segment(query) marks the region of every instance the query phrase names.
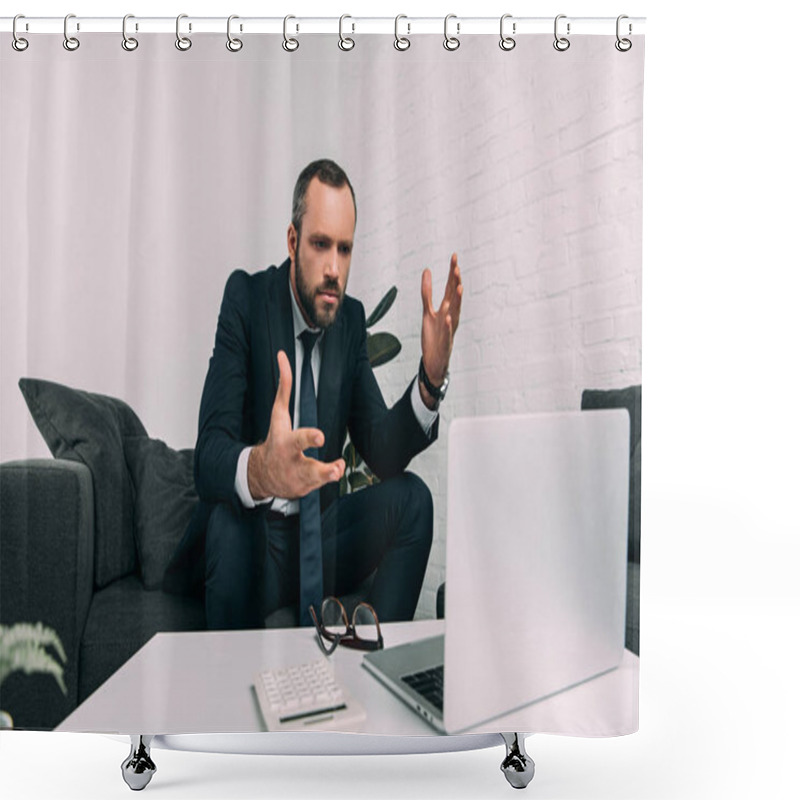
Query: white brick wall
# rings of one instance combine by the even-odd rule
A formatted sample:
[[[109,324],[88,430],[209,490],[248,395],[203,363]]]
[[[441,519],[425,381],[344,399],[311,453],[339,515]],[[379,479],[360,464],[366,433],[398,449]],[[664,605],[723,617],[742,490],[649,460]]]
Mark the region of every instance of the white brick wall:
[[[447,430],[454,416],[576,409],[583,389],[619,387],[641,382],[641,90],[639,70],[615,70],[612,59],[558,60],[549,51],[515,65],[483,47],[484,60],[467,61],[440,83],[420,66],[397,78],[401,96],[416,98],[406,105],[390,92],[371,96],[372,109],[351,152],[363,152],[371,142],[400,139],[395,158],[364,163],[354,181],[365,221],[381,209],[397,208],[397,217],[359,234],[350,290],[370,308],[393,282],[400,289],[396,306],[379,327],[398,333],[404,346],[399,359],[377,371],[388,401],[402,393],[419,360],[419,276],[426,265],[434,271],[434,303],[441,299],[450,251],[458,251],[465,289],[462,317],[451,365],[451,389],[441,414],[440,441],[414,461],[411,468],[424,478],[435,495],[435,538],[417,617],[434,614],[436,588],[445,577]],[[417,78],[426,89],[412,88]]]

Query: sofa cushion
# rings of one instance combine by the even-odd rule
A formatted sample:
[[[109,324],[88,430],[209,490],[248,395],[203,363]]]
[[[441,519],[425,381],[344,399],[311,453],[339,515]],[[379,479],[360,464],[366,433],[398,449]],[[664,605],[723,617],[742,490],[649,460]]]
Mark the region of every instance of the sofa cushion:
[[[581,401],[581,410],[624,408],[629,412],[631,424],[629,488],[628,551],[628,560],[638,564],[640,560],[641,481],[641,385],[635,385],[623,389],[607,390],[584,390]]]
[[[136,554],[133,532],[133,492],[123,452],[124,436],[146,436],[146,430],[136,414],[121,400],[108,396],[86,392],[48,381],[22,378],[19,385],[32,416],[49,449],[55,457],[84,463],[92,474],[94,493],[95,537],[95,584],[100,588],[136,569]]]
[[[79,702],[82,702],[158,632],[167,631],[192,631],[205,629],[205,615],[203,603],[193,598],[166,594],[161,591],[145,591],[139,577],[132,575],[122,579],[95,593],[90,610],[81,646],[79,689]]]
[[[126,437],[124,444],[125,457],[134,486],[134,533],[144,587],[149,590],[161,588],[166,568],[188,524],[197,501],[193,475],[193,449],[175,451],[159,440],[146,437]]]

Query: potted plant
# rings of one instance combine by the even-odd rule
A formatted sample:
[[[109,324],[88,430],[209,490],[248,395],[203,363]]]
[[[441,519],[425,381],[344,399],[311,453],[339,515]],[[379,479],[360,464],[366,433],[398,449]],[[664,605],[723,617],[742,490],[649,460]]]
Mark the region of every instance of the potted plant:
[[[38,622],[34,624],[26,623],[18,623],[10,626],[0,625],[0,688],[5,679],[14,671],[22,671],[27,674],[46,673],[53,675],[63,693],[67,695],[67,690],[63,677],[63,665],[66,661],[66,655],[62,643],[54,630]],[[0,710],[0,728],[13,728],[13,720],[7,712]],[[47,648],[52,648],[60,663]]]

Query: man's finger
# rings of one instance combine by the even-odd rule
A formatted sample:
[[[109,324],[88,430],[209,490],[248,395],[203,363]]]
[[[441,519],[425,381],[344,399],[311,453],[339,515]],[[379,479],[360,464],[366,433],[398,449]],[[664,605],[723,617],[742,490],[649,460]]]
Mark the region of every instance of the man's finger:
[[[314,459],[306,458],[304,466],[304,479],[306,483],[305,494],[320,488],[326,484],[340,480],[344,473],[345,465],[343,459],[339,459],[333,462],[324,462]]]
[[[431,314],[435,313],[434,311],[432,297],[432,278],[430,270],[426,268],[423,272],[421,287],[421,292],[423,307],[423,311]]]
[[[284,351],[279,350],[277,356],[279,371],[279,383],[274,405],[279,407],[288,414],[292,385],[292,377],[291,368],[288,357]]]
[[[310,448],[319,448],[323,446],[325,439],[323,432],[315,428],[299,428],[292,433],[300,451],[304,451]]]
[[[451,258],[446,292],[450,293],[454,293],[459,285],[461,285],[461,275],[457,260],[457,255],[454,253]]]

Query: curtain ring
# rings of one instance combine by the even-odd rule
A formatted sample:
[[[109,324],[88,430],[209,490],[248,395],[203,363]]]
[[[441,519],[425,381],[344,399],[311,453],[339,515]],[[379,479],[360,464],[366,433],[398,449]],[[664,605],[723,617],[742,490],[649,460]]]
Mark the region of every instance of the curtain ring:
[[[620,24],[622,19],[629,19],[628,15],[621,15],[617,18],[616,25],[616,39],[615,46],[618,51],[622,52],[626,52],[630,50],[632,46],[632,43],[630,39],[620,37]],[[632,33],[632,27],[630,23],[628,25],[628,34]]]
[[[402,14],[395,17],[395,36],[394,47],[399,51],[405,51],[410,47],[411,43],[409,38],[399,36],[399,19],[407,19],[406,15]],[[407,22],[408,33],[410,33],[410,24]]]
[[[570,41],[565,37],[559,36],[558,25],[560,19],[565,19],[568,17],[564,14],[560,14],[555,17],[554,28],[554,34],[555,38],[553,47],[560,52],[566,51],[570,46]],[[567,26],[567,36],[570,32],[570,24],[568,21]]]
[[[355,42],[353,38],[343,36],[343,23],[345,19],[353,19],[349,14],[345,14],[340,17],[339,24],[339,40],[338,45],[341,50],[345,51],[349,51],[354,48]],[[354,23],[352,25],[352,33],[355,29]]]
[[[502,50],[507,51],[513,50],[516,44],[515,38],[509,36],[504,35],[504,24],[506,19],[512,18],[512,14],[503,14],[500,20],[500,39],[499,46]],[[512,32],[515,32],[515,23],[512,24]]]
[[[122,35],[123,37],[121,45],[125,50],[131,52],[137,49],[138,45],[138,39],[128,36],[126,28],[127,24],[127,20],[135,16],[131,14],[124,15],[122,26]]]
[[[26,50],[29,45],[28,40],[19,36],[17,32],[17,21],[22,18],[26,17],[23,15],[19,14],[14,17],[12,25],[12,45],[13,49],[19,52]]]
[[[444,24],[444,36],[443,47],[449,51],[454,51],[458,49],[460,45],[460,40],[456,37],[449,36],[448,31],[448,24],[450,19],[456,19],[456,14],[449,14],[445,17]],[[457,23],[456,33],[460,33],[460,23]]]
[[[239,19],[239,15],[232,15],[228,17],[226,31],[227,35],[226,48],[231,52],[237,52],[241,50],[243,46],[243,43],[241,39],[233,37],[231,33],[231,22],[235,19]]]
[[[176,20],[176,40],[175,45],[178,50],[183,51],[190,49],[192,45],[192,41],[189,37],[181,35],[180,28],[180,23],[181,19],[188,18],[188,14],[179,14]]]
[[[282,44],[283,49],[288,52],[295,52],[299,47],[299,40],[288,36],[287,29],[289,19],[295,19],[297,18],[291,15],[287,15],[284,19],[283,30],[283,38],[284,40]]]
[[[63,47],[69,51],[75,51],[80,45],[80,41],[75,37],[68,36],[68,20],[77,16],[74,14],[66,14],[64,21],[64,38]]]

